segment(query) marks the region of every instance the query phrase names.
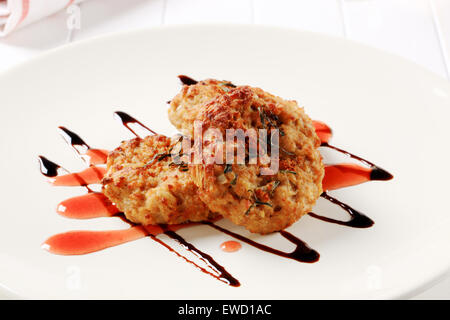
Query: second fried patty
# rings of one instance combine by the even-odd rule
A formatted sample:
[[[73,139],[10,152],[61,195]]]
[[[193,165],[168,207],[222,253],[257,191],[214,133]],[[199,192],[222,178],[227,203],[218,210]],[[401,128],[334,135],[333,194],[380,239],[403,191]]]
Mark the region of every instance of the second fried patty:
[[[318,148],[320,144],[311,120],[294,101],[287,101],[269,94],[260,89],[244,86],[231,89],[207,102],[198,111],[197,120],[201,121],[203,134],[212,128],[217,129],[224,135],[228,129],[256,130],[265,129],[270,133],[276,131],[280,134],[279,149],[279,170],[267,175],[261,174],[262,169],[268,170],[268,165],[260,162],[254,163],[237,164],[235,155],[233,164],[208,163],[205,159],[201,164],[191,164],[193,180],[199,188],[200,197],[212,211],[217,212],[237,224],[245,227],[252,232],[264,234],[281,230],[289,226],[309,212],[322,192],[322,181],[324,174],[324,168]],[[222,149],[222,156],[226,153],[222,143],[213,137],[201,140],[202,150],[212,154]]]

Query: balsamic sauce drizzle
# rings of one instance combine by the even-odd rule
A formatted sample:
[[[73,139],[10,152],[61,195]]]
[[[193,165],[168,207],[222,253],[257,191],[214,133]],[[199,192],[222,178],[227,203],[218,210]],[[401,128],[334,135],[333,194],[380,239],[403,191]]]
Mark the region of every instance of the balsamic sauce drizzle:
[[[43,156],[39,156],[38,158],[40,169],[41,174],[42,174],[47,177],[52,178],[57,176],[60,169],[63,169],[59,165],[49,160],[45,157]]]
[[[194,253],[197,257],[206,263],[209,267],[217,272],[218,276],[214,275],[217,279],[230,285],[231,286],[236,287],[240,286],[239,281],[226,271],[224,267],[219,264],[209,255],[205,253],[198,249],[175,232],[170,230],[167,226],[160,226],[164,229],[164,234],[175,240],[187,250]]]
[[[324,192],[321,195],[321,197],[339,206],[344,210],[350,215],[350,220],[346,221],[343,221],[323,216],[310,212],[309,215],[320,220],[327,222],[355,228],[368,228],[374,225],[374,221],[365,215],[346,204],[340,201]]]
[[[64,127],[61,126],[57,127],[61,130],[62,134],[61,134],[65,141],[75,150],[82,160],[88,164],[95,172],[100,180],[103,176],[102,173],[98,171],[94,165],[90,165],[88,160],[84,157],[87,150],[95,151],[93,153],[101,154],[100,150],[91,149],[91,147],[77,134]],[[92,192],[87,183],[83,181],[83,186],[87,187],[88,191]],[[77,146],[81,146],[83,150],[79,150]],[[69,170],[64,170],[67,171]]]
[[[190,77],[189,77],[185,75],[178,75],[179,80],[180,80],[183,85],[194,85],[198,83],[199,82],[195,80]]]
[[[77,134],[73,132],[62,126],[57,127],[60,129],[62,137],[63,137],[66,142],[74,148],[77,153],[82,154],[87,150],[91,149],[89,145]],[[79,146],[86,150],[80,150],[77,147],[78,146]]]
[[[237,280],[233,278],[233,279],[237,281],[237,283],[233,281],[233,284],[231,284],[231,281],[214,274],[211,272],[200,266],[191,260],[182,255],[164,242],[155,236],[151,234],[149,234],[149,238],[150,237],[155,241],[165,247],[171,252],[172,252],[182,259],[186,262],[192,264],[197,268],[206,274],[208,274],[220,281],[236,287],[240,286],[240,284]]]
[[[139,137],[139,135],[128,125],[132,123],[139,125],[142,129],[144,129],[148,131],[152,134],[157,134],[157,133],[149,128],[139,121],[128,114],[124,112],[120,111],[116,111],[118,112],[114,112],[114,116],[118,118],[125,127],[129,130],[137,137]]]
[[[195,246],[188,242],[178,234],[170,229],[167,225],[160,225],[166,235],[175,240],[180,244],[187,250],[194,253],[199,259],[206,263],[206,264],[210,269],[214,270],[217,274],[215,274],[202,267],[193,261],[184,256],[178,252],[166,243],[150,232],[146,230],[144,225],[143,227],[146,232],[146,235],[156,242],[160,244],[181,258],[186,262],[191,264],[206,274],[208,274],[220,281],[235,287],[241,286],[240,285],[239,281],[226,271],[224,267],[219,264],[209,255],[199,250]],[[117,215],[122,221],[126,223],[132,227],[138,225],[128,220],[123,213],[118,213]]]
[[[347,151],[329,144],[328,142],[322,142],[320,146],[329,148],[335,150],[361,162],[371,168],[372,170],[370,174],[370,179],[373,180],[381,181],[385,181],[393,179],[393,175],[392,174],[371,162],[365,159],[351,153]]]
[[[72,174],[68,170],[57,164],[56,163],[49,160],[46,157],[42,156],[38,156],[38,158],[40,166],[40,172],[45,176],[51,178],[58,176],[60,171],[64,171],[67,174]],[[88,183],[78,174],[74,173],[73,175],[79,182],[82,187],[86,188],[89,194],[90,193],[94,192],[88,185]]]
[[[84,162],[89,163],[89,156],[87,159],[85,156],[88,150],[89,151],[96,155],[100,157],[106,157],[101,151],[96,149],[92,149],[79,135],[62,126],[58,126],[59,129],[63,138],[66,142],[68,144],[74,149]]]
[[[221,227],[211,222],[205,221],[202,223],[230,236],[235,238],[252,246],[263,251],[267,252],[286,258],[292,259],[299,262],[313,263],[319,260],[320,255],[316,250],[312,249],[304,242],[290,233],[283,230],[278,232],[286,239],[296,245],[296,249],[290,253],[281,251],[265,245],[259,243],[249,239],[248,238]]]

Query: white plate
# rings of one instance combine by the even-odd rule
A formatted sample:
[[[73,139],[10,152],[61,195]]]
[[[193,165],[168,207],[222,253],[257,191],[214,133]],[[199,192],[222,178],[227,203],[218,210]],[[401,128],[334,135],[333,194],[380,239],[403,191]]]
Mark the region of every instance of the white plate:
[[[0,226],[0,282],[6,291],[27,298],[316,298],[394,298],[411,296],[444,275],[448,271],[450,256],[450,218],[448,206],[449,154],[450,85],[444,80],[405,60],[346,40],[311,33],[264,27],[236,26],[187,26],[152,29],[112,35],[78,43],[53,51],[2,74],[0,78],[2,123],[0,127],[2,218]],[[56,256],[42,250],[39,245],[48,237],[62,231],[78,229],[95,230],[118,229],[126,227],[119,219],[71,220],[56,215],[54,206],[64,198],[83,193],[80,188],[52,188],[39,173],[36,156],[42,154],[72,170],[82,169],[83,165],[57,134],[57,125],[64,125],[78,133],[92,146],[112,149],[123,139],[133,137],[112,118],[112,111],[123,110],[142,120],[158,132],[169,134],[175,133],[166,116],[167,102],[179,89],[177,74],[186,74],[198,79],[213,77],[261,87],[283,97],[298,100],[312,117],[329,123],[334,130],[333,144],[365,157],[393,173],[396,179],[389,182],[373,182],[333,192],[335,196],[375,219],[375,227],[368,229],[354,229],[323,222],[308,216],[288,229],[321,253],[320,262],[313,264],[303,264],[277,257],[246,245],[237,253],[223,253],[218,246],[228,237],[205,226],[179,231],[200,249],[210,254],[243,284],[238,288],[230,287],[186,264],[162,246],[147,238],[84,256]],[[292,246],[276,234],[264,237],[250,236],[257,240],[288,251]],[[314,212],[336,216],[340,211],[321,200]],[[247,236],[243,229],[225,225]]]

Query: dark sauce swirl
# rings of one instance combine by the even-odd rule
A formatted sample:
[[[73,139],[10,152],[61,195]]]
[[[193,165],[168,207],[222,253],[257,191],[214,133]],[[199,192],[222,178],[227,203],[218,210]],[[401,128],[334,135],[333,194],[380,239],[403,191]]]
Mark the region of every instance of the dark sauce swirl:
[[[75,148],[76,146],[80,146],[86,149],[90,149],[90,146],[77,134],[73,132],[62,126],[57,127],[59,128],[65,141],[70,145]]]
[[[239,234],[233,232],[229,230],[223,228],[211,222],[201,222],[221,232],[233,237],[254,247],[260,250],[286,258],[292,259],[299,262],[313,263],[319,260],[320,254],[315,250],[310,248],[305,242],[288,232],[283,230],[279,232],[281,235],[292,243],[296,245],[296,249],[291,252],[284,252],[268,246],[259,243],[249,239]]]
[[[190,77],[189,77],[185,75],[179,75],[178,77],[182,84],[185,85],[194,85],[198,83],[199,82],[195,80]]]
[[[148,131],[152,134],[158,134],[143,124],[143,123],[126,113],[121,111],[116,111],[118,112],[114,112],[115,117],[117,117],[125,127],[129,130],[137,137],[139,137],[139,135],[128,125],[131,124],[136,124],[140,126],[142,128]]]
[[[42,174],[47,177],[51,178],[55,177],[59,174],[58,172],[61,167],[57,164],[47,159],[47,158],[43,156],[39,156],[38,158],[40,169],[41,174]]]
[[[226,271],[224,267],[219,264],[209,255],[196,248],[195,246],[188,242],[178,234],[176,232],[172,231],[166,226],[160,226],[164,229],[164,234],[175,240],[180,244],[187,250],[192,252],[208,265],[211,269],[215,270],[218,274],[218,276],[213,275],[219,280],[228,284],[231,286],[236,287],[240,286],[239,281],[235,278],[228,272]]]
[[[309,215],[320,220],[327,222],[355,228],[368,228],[372,226],[375,222],[365,215],[346,204],[340,201],[324,192],[321,195],[321,197],[337,205],[346,211],[350,216],[350,220],[346,221],[343,221],[323,216],[310,212]]]
[[[368,166],[372,169],[371,176],[371,180],[384,181],[391,180],[394,176],[390,173],[382,168],[367,160],[363,158],[351,153],[347,151],[329,144],[328,142],[322,142],[320,146],[329,148],[335,150],[348,156],[363,163]]]

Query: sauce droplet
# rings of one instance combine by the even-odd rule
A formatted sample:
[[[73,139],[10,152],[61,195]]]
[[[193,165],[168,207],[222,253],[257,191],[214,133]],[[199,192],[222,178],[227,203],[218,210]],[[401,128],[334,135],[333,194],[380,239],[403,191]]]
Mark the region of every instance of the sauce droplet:
[[[241,243],[240,243],[236,241],[225,241],[227,242],[223,242],[220,247],[224,252],[235,252],[241,249],[242,246]]]

